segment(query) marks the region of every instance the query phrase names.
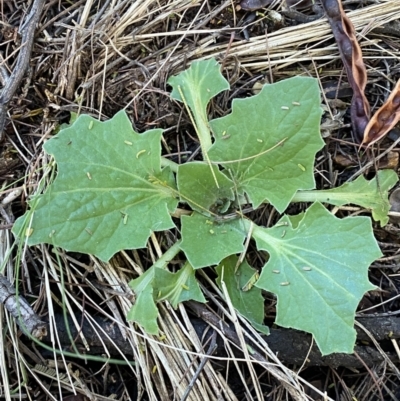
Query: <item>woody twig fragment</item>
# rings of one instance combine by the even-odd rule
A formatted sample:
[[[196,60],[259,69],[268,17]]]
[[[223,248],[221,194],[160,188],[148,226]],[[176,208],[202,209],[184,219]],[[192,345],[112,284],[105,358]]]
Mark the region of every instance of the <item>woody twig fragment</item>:
[[[3,134],[7,113],[7,106],[18,88],[29,65],[30,57],[34,39],[34,33],[41,16],[42,9],[45,3],[45,0],[35,0],[29,13],[20,29],[21,39],[21,47],[15,65],[11,74],[7,77],[2,74],[5,82],[3,88],[0,93],[0,142],[3,138]]]
[[[365,130],[362,145],[369,146],[381,139],[395,126],[400,119],[400,80],[399,80],[385,103],[378,109],[369,122]]]
[[[353,96],[351,104],[351,116],[353,132],[355,139],[361,143],[363,139],[365,129],[370,119],[370,107],[364,92],[367,81],[367,73],[363,62],[361,49],[357,41],[353,25],[350,20],[344,12],[340,0],[322,0],[322,4],[324,8],[336,41],[347,73],[348,79],[353,91]]]
[[[47,324],[41,320],[33,310],[29,303],[21,296],[16,294],[16,290],[5,276],[0,274],[0,303],[4,305],[11,315],[15,318],[18,325],[25,334],[29,334],[40,339],[47,335]]]

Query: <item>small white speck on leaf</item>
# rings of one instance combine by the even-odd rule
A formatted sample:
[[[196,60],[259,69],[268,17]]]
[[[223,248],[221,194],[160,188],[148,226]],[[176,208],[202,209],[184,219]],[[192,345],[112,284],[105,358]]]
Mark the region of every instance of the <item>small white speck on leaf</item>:
[[[26,237],[30,237],[32,234],[34,230],[31,228],[27,228],[25,231],[25,235]]]
[[[146,152],[146,150],[143,150],[139,151],[136,155],[137,160],[140,156],[141,155]]]

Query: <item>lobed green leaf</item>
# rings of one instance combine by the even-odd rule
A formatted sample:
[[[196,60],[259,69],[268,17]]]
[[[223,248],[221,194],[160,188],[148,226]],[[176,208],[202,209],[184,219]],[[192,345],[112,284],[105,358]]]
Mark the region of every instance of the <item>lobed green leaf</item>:
[[[73,125],[63,130],[44,145],[45,150],[55,158],[58,168],[57,177],[44,194],[36,197],[32,203],[33,209],[17,220],[12,232],[22,237],[28,236],[28,244],[50,243],[68,250],[93,254],[104,260],[110,259],[112,255],[121,250],[145,247],[151,232],[165,230],[175,226],[169,214],[174,211],[178,203],[174,190],[174,178],[168,168],[161,170],[161,130],[152,130],[140,135],[133,131],[131,124],[125,112],[121,111],[108,121],[101,122],[85,115],[80,116]]]
[[[315,200],[328,203],[333,205],[340,206],[347,204],[355,204],[371,210],[373,219],[380,222],[382,226],[386,225],[389,219],[388,214],[390,208],[390,204],[388,198],[388,192],[394,186],[398,180],[397,174],[392,170],[382,170],[377,172],[377,176],[370,180],[366,180],[363,176],[359,176],[355,181],[346,183],[339,187],[327,190],[309,191],[299,191],[295,196],[293,200],[299,202],[307,201],[311,197]]]
[[[376,288],[368,280],[368,266],[382,254],[373,236],[371,221],[368,217],[350,217],[339,220],[319,203],[315,203],[304,213],[301,221],[296,221],[297,226],[293,228],[291,219],[284,217],[275,227],[268,229],[255,227],[253,234],[259,250],[266,250],[271,257],[264,267],[256,286],[278,295],[276,324],[284,327],[297,329],[312,333],[323,355],[336,352],[353,353],[356,336],[354,325],[354,317],[357,306],[365,292]]]
[[[280,212],[284,211],[298,190],[313,189],[315,185],[313,167],[316,152],[321,149],[324,143],[320,134],[320,119],[322,114],[318,84],[314,78],[295,77],[270,85],[265,85],[259,94],[245,99],[234,99],[232,106],[232,113],[224,117],[211,121],[210,125],[216,139],[209,152],[211,162],[222,164],[232,177],[240,194],[246,193],[255,209],[266,199]]]

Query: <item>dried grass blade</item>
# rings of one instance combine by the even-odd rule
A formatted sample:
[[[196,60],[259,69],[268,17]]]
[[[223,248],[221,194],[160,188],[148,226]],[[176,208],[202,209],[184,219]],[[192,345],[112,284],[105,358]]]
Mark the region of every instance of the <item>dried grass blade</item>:
[[[322,0],[322,4],[325,10],[341,55],[342,60],[346,70],[349,82],[353,90],[353,96],[351,106],[351,115],[353,132],[356,140],[360,143],[363,139],[363,135],[370,118],[370,106],[364,92],[367,81],[367,75],[365,66],[363,61],[361,49],[356,38],[353,24],[344,11],[340,0]]]
[[[371,119],[365,129],[362,145],[369,146],[381,139],[395,126],[400,119],[400,79],[387,100],[376,112]]]

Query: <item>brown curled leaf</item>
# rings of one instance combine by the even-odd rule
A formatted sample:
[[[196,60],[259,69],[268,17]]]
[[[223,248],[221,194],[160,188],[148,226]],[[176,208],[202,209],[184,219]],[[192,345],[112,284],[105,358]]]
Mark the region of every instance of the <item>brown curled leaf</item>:
[[[400,80],[399,80],[387,100],[377,111],[373,116],[366,127],[363,140],[361,145],[369,146],[381,139],[395,126],[400,119]]]
[[[269,5],[274,1],[272,0],[242,0],[240,3],[240,7],[244,10],[254,11],[255,10],[263,8]]]
[[[322,0],[322,4],[324,8],[340,52],[342,60],[346,70],[349,82],[353,90],[353,96],[351,106],[351,115],[353,132],[356,140],[360,143],[363,139],[363,135],[370,118],[370,106],[364,92],[367,81],[367,75],[365,66],[363,62],[361,49],[356,38],[353,24],[344,11],[340,0]]]

